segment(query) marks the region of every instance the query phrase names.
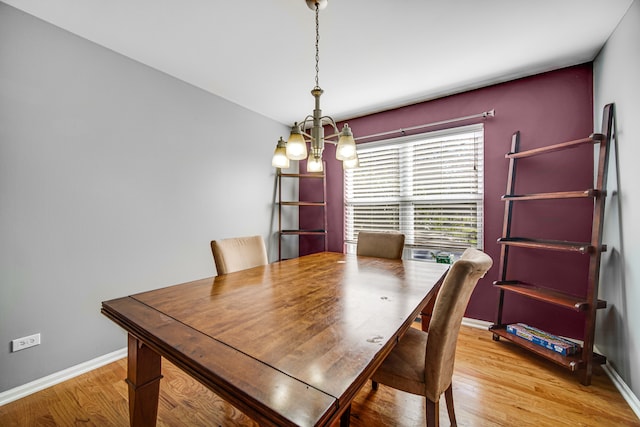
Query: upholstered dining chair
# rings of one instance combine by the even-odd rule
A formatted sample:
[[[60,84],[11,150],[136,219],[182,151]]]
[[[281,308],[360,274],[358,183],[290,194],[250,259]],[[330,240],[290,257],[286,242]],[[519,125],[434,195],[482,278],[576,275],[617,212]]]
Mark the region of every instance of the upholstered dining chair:
[[[392,259],[401,259],[404,246],[405,237],[404,234],[396,232],[386,232],[360,231],[358,235],[356,252],[358,256],[367,256]]]
[[[472,292],[480,278],[484,276],[493,263],[491,258],[482,251],[469,247],[449,270],[437,295],[428,332],[424,332],[415,328],[410,328],[394,348],[372,377],[372,386],[375,391],[380,383],[409,393],[426,396],[426,423],[428,427],[439,426],[439,398],[444,392],[449,418],[452,426],[456,426],[452,388],[452,379],[456,346],[462,319]]]
[[[268,260],[265,243],[262,236],[249,236],[210,241],[215,265],[218,275],[228,274],[233,272],[268,264]]]

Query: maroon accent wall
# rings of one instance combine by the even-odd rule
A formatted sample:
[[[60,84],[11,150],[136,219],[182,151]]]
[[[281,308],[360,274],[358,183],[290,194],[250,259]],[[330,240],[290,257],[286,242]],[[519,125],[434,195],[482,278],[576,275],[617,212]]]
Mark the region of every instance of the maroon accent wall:
[[[495,110],[495,118],[472,120],[458,125],[485,122],[484,250],[494,259],[494,265],[474,291],[466,313],[467,317],[494,322],[498,292],[491,283],[498,278],[500,247],[495,241],[502,235],[504,204],[499,198],[505,193],[508,163],[504,156],[510,149],[512,133],[521,131],[521,150],[582,138],[593,132],[593,101],[592,64],[588,63],[438,99],[348,120],[356,138],[367,135]],[[590,241],[591,211],[592,202],[580,201],[541,201],[523,202],[515,206],[512,235],[579,241]],[[539,156],[519,163],[517,193],[590,188],[593,180],[593,149],[588,146],[550,155]],[[512,249],[508,277],[544,284],[579,295],[587,278],[588,260],[585,256],[538,250]],[[526,322],[554,333],[582,339],[582,323],[576,313],[507,293],[503,322]],[[335,160],[334,147],[328,144],[325,151],[327,176],[329,251],[343,252],[343,178],[341,164]],[[300,226],[316,228],[318,213],[301,210]],[[301,239],[301,255],[319,250],[319,241]],[[316,191],[301,185],[301,199]]]

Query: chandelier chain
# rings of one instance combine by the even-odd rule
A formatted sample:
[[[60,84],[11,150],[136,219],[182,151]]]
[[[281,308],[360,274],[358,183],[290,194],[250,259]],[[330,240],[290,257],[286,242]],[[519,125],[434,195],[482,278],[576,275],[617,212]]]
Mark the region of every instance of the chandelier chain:
[[[319,89],[319,5],[316,0],[315,7],[315,16],[316,32],[315,55],[315,69],[316,73],[315,78],[315,87]]]

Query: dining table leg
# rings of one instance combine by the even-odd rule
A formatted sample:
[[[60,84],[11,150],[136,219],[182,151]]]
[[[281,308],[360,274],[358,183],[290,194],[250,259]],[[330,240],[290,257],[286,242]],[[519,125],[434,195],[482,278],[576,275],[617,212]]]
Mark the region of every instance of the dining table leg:
[[[129,390],[129,415],[131,427],[152,427],[156,425],[161,374],[161,356],[135,337],[129,334],[128,339],[128,365],[127,382]]]
[[[351,404],[349,403],[348,407],[347,407],[343,413],[340,418],[340,427],[349,427],[350,423]]]
[[[421,327],[422,331],[427,332],[429,331],[429,327],[436,299],[439,292],[444,279],[444,274],[433,288],[430,294],[430,298],[426,306],[422,309],[421,314]]]
[[[433,295],[427,304],[423,309],[421,313],[421,328],[423,332],[428,332],[430,323],[435,302],[436,296],[437,295]]]

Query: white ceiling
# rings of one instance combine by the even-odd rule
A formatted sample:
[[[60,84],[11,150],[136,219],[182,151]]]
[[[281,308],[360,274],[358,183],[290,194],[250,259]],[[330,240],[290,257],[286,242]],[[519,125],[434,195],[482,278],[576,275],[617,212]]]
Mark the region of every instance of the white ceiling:
[[[320,86],[324,89],[322,111],[339,120],[592,60],[634,0],[330,0],[328,7],[320,12]],[[310,92],[315,83],[315,32],[314,13],[300,0],[2,0],[8,4],[114,51],[285,124],[300,120],[313,111],[313,99]]]

